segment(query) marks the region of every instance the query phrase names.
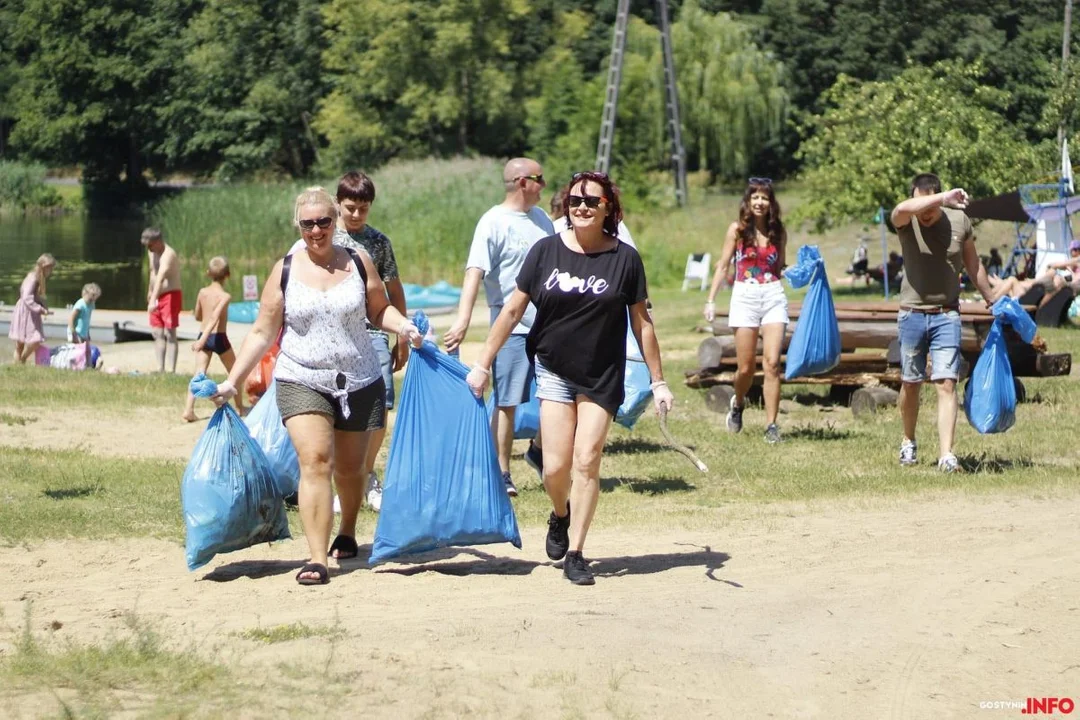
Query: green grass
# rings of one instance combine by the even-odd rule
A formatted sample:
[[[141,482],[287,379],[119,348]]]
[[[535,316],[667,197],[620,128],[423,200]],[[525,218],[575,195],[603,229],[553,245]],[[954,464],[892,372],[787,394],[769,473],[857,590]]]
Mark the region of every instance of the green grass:
[[[30,422],[34,422],[36,418],[10,414],[5,412],[0,412],[0,424],[12,426],[24,426]]]
[[[132,458],[111,458],[92,455],[84,449],[63,451],[0,447],[0,538],[11,541],[30,539],[76,537],[81,538],[156,537],[179,541],[183,540],[183,520],[180,512],[179,483],[184,467],[184,461],[143,460]]]
[[[309,626],[300,621],[288,624],[278,625],[267,628],[260,627],[252,628],[236,633],[238,637],[267,644],[273,644],[311,638],[341,638],[345,633],[340,627],[332,626]]]
[[[13,653],[0,655],[0,697],[25,698],[28,694],[41,696],[43,705],[53,704],[61,717],[109,717],[120,711],[134,712],[141,717],[192,717],[226,712],[235,694],[228,667],[206,659],[192,648],[176,649],[166,642],[147,622],[132,614],[125,615],[125,632],[93,646],[51,637],[40,637],[32,631],[32,604],[27,603],[23,630]]]
[[[185,394],[189,378],[173,374],[112,375],[101,373],[59,373],[46,368],[8,364],[0,366],[0,407],[60,407],[87,406],[102,409],[128,409],[149,406],[166,406]]]
[[[696,348],[705,336],[692,331],[699,322],[703,293],[659,290],[652,293],[667,377],[678,401],[670,420],[671,431],[700,455],[711,471],[700,475],[683,457],[664,447],[655,417],[648,412],[633,431],[613,426],[602,466],[602,511],[597,514],[597,526],[713,526],[735,505],[841,498],[892,498],[928,492],[992,492],[1003,489],[1053,493],[1068,490],[1080,463],[1080,449],[1070,440],[1072,428],[1080,424],[1074,377],[1023,379],[1031,401],[1018,406],[1016,427],[1001,435],[979,436],[960,414],[956,450],[968,473],[947,476],[936,471],[936,420],[933,389],[926,388],[918,436],[923,463],[916,468],[899,468],[896,458],[900,432],[899,412],[890,408],[866,420],[856,420],[846,407],[828,405],[823,386],[784,385],[785,413],[779,417],[786,441],[775,448],[763,442],[763,412],[753,406],[747,411],[745,432],[734,437],[723,429],[723,416],[704,407],[703,392],[683,386],[682,375],[696,366]],[[0,535],[8,539],[74,536],[94,538],[153,536],[179,541],[183,535],[178,486],[186,460],[166,461],[104,458],[86,451],[50,451],[0,448]],[[32,368],[0,368],[0,406],[9,407],[71,406],[72,422],[94,422],[98,413],[113,413],[134,406],[170,406],[183,390],[183,379],[157,376],[118,377],[92,373],[43,373]],[[514,504],[524,526],[542,526],[551,508],[536,476],[516,454],[510,467],[522,493]],[[1072,328],[1040,329],[1052,352],[1080,353],[1080,331]],[[377,515],[361,513],[359,536],[370,538]],[[470,331],[470,339],[483,340],[487,329],[479,322]],[[289,514],[294,534],[300,534],[296,513]]]

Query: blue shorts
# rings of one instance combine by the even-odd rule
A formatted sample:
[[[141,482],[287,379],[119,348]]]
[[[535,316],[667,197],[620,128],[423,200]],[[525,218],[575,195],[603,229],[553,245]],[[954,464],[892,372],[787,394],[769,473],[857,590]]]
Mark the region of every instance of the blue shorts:
[[[495,403],[497,407],[515,407],[529,401],[529,392],[534,376],[534,371],[526,352],[526,334],[512,334],[507,340],[496,356],[492,366],[492,371],[495,394]]]
[[[898,315],[898,330],[902,367],[901,380],[908,383],[922,382],[927,379],[926,369],[928,353],[932,364],[932,373],[929,379],[933,381],[952,379],[958,379],[960,363],[961,325],[959,313],[955,311],[930,314],[909,310],[901,310]]]
[[[392,361],[389,344],[389,339],[387,335],[373,330],[370,334],[375,351],[380,363],[381,372],[385,388],[385,406],[387,410],[393,409],[395,400],[395,393],[392,368]]]
[[[575,403],[577,394],[576,390],[565,379],[550,371],[537,358],[535,364],[535,371],[537,387],[536,395],[538,399],[567,404]]]

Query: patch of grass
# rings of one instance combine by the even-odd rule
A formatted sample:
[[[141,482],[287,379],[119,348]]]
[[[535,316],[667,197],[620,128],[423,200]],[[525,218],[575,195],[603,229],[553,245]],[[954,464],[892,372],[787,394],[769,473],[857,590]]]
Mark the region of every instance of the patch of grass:
[[[179,482],[184,470],[184,462],[98,457],[83,450],[49,451],[0,447],[0,537],[11,540],[75,537],[94,539],[121,537],[158,537],[182,541],[183,527],[179,496]]]
[[[15,415],[4,412],[0,412],[0,424],[15,426],[25,426],[27,423],[36,421],[37,418]]]
[[[95,645],[86,645],[53,637],[39,638],[31,629],[31,606],[27,604],[23,631],[13,653],[0,657],[0,695],[18,702],[19,696],[49,694],[54,698],[60,714],[66,717],[104,717],[120,712],[135,712],[140,715],[199,716],[225,710],[231,702],[233,689],[228,668],[204,658],[192,648],[179,650],[172,647],[144,620],[132,614],[126,615],[124,634]]]
[[[236,633],[235,635],[242,638],[268,644],[272,644],[310,638],[340,638],[344,636],[344,631],[339,627],[327,626],[309,626],[300,621],[287,624],[279,625],[266,628],[261,627],[253,628]]]
[[[111,375],[98,372],[65,372],[49,368],[9,364],[0,366],[0,405],[8,408],[21,407],[73,407],[88,406],[97,409],[123,409],[174,405],[177,397],[183,397],[190,378],[173,374]]]

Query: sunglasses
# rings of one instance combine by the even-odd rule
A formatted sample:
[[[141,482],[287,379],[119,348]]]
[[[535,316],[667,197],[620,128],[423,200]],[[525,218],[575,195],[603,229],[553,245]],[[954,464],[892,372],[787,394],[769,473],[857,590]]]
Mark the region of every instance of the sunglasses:
[[[333,218],[328,216],[324,216],[317,219],[302,219],[297,222],[301,230],[310,231],[317,225],[321,229],[328,229],[334,222]]]
[[[543,174],[535,174],[531,175],[518,176],[516,179],[526,179],[531,180],[539,184],[546,184]]]
[[[765,177],[749,177],[748,180],[748,184],[753,185],[766,185],[771,186],[773,182],[771,178]]]
[[[568,195],[567,202],[570,208],[574,208],[584,204],[587,208],[594,209],[598,208],[600,203],[606,201],[606,198],[595,196],[590,196]]]

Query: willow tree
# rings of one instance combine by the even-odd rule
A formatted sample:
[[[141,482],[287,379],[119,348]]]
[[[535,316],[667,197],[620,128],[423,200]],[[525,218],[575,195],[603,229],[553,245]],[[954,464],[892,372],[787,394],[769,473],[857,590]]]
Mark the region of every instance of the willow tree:
[[[788,94],[784,87],[784,69],[781,63],[754,43],[750,28],[726,13],[710,14],[701,9],[697,0],[688,0],[683,6],[678,20],[672,27],[673,43],[687,153],[690,164],[724,178],[742,177],[752,170],[755,157],[768,145],[779,140],[788,109]]]

